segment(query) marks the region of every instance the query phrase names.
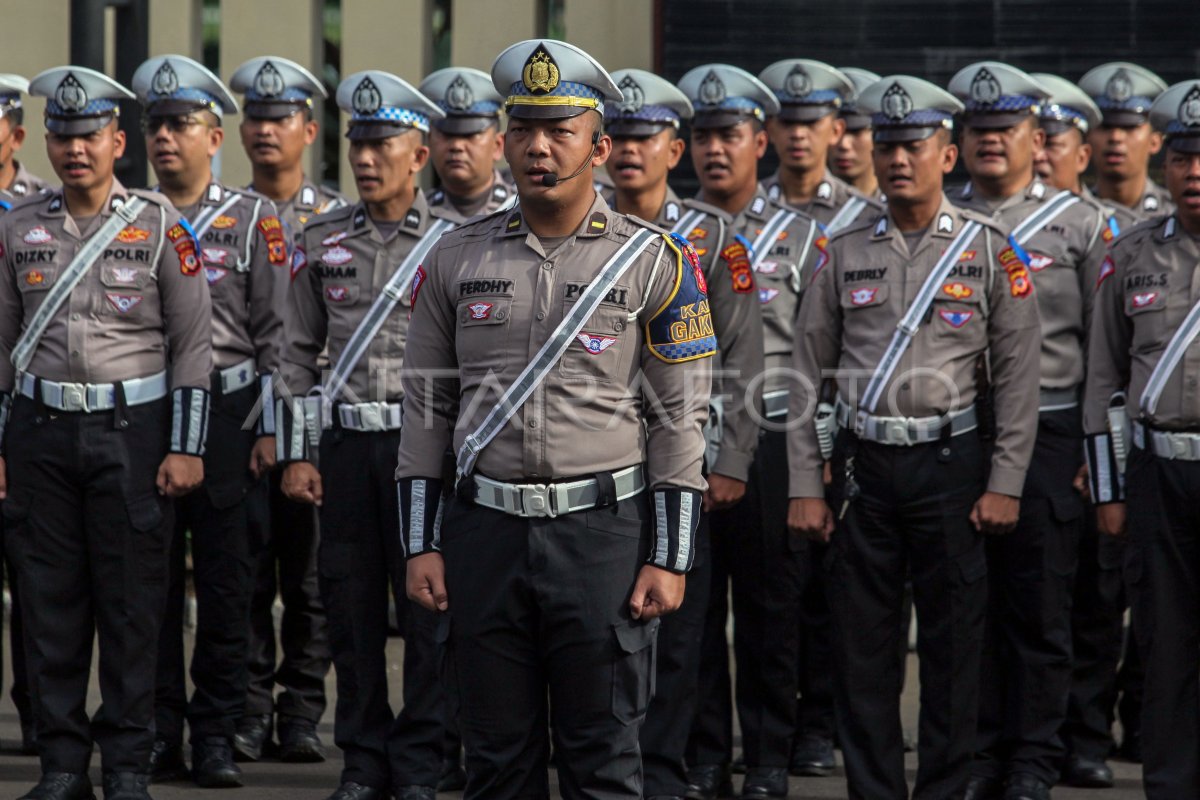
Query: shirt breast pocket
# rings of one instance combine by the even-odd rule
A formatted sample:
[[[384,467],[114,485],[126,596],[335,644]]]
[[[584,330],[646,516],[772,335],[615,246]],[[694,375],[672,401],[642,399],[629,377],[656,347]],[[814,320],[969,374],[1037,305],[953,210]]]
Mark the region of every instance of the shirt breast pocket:
[[[102,296],[96,299],[95,311],[100,317],[116,318],[134,321],[144,320],[147,310],[147,290],[152,280],[148,269],[140,269],[135,266],[105,264],[98,265]]]
[[[38,299],[54,285],[58,276],[58,267],[54,265],[44,265],[40,264],[24,269],[17,269],[16,278],[19,291],[31,299]]]
[[[456,349],[460,366],[467,370],[484,370],[502,367],[505,358],[512,311],[512,298],[492,296],[473,296],[459,301],[456,310]]]
[[[1167,315],[1168,293],[1161,289],[1143,289],[1128,290],[1125,295],[1125,312],[1133,324],[1132,351],[1136,353],[1148,353],[1164,347],[1169,337],[1167,329]]]
[[[581,330],[568,345],[559,365],[559,374],[564,378],[609,383],[625,369],[632,348],[629,343],[635,340],[636,336],[626,331],[629,325],[628,313],[624,309],[601,305],[586,322]],[[566,302],[563,309],[564,319],[571,313],[575,306],[575,302]]]
[[[935,340],[983,340],[985,336],[986,324],[982,300],[983,292],[980,287],[960,282],[950,282],[939,288],[931,305],[927,323]]]

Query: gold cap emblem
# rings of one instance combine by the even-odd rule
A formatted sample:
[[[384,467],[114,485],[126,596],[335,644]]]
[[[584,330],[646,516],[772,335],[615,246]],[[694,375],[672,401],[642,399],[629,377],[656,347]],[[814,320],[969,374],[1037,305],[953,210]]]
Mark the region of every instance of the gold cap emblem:
[[[526,62],[522,75],[523,83],[526,89],[533,94],[542,94],[551,92],[559,85],[560,75],[557,65],[544,47],[539,46]]]

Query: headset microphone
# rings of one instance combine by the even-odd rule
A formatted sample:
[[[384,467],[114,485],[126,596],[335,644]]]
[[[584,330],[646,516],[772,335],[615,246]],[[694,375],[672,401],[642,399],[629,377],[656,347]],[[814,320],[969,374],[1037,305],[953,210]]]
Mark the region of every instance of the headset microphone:
[[[565,178],[560,179],[556,173],[547,173],[542,175],[541,185],[545,187],[551,187],[576,177],[582,173],[590,162],[595,153],[600,135],[599,130],[592,133],[592,147],[588,157],[580,164],[579,168]]]

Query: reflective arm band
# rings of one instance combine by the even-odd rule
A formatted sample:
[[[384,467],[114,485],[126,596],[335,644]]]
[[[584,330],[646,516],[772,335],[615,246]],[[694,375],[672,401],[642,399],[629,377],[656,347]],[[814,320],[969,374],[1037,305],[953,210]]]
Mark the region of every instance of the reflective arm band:
[[[294,396],[289,398],[276,399],[275,408],[276,436],[276,453],[277,461],[282,464],[308,460],[307,438],[305,426],[304,399]]]
[[[259,413],[256,431],[257,436],[274,436],[276,432],[276,419],[272,375],[259,375],[260,390],[259,407]]]
[[[207,390],[193,387],[182,387],[174,390],[172,394],[172,418],[171,437],[169,451],[173,453],[197,456],[204,456],[208,427],[209,405],[209,394]]]
[[[694,542],[701,506],[701,493],[693,490],[670,488],[656,489],[653,494],[655,520],[652,547],[648,563],[674,573],[685,574],[691,569],[694,559]]]
[[[443,481],[439,479],[423,478],[403,478],[397,481],[399,505],[401,540],[405,560],[427,553],[440,551],[440,530],[445,504],[443,500]]]
[[[1097,504],[1124,502],[1124,477],[1117,465],[1110,435],[1106,433],[1085,436],[1085,456],[1088,468],[1090,489],[1093,502]]]

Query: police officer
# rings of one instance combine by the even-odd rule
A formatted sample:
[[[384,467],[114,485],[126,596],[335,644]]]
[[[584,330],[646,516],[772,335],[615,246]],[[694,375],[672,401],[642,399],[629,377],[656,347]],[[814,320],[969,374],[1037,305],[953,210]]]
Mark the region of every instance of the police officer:
[[[337,680],[335,741],[345,754],[340,784],[329,800],[431,799],[440,776],[442,723],[437,699],[417,696],[411,680],[431,674],[428,665],[416,667],[406,651],[404,707],[398,719],[389,706],[386,653],[389,584],[400,610],[406,604],[393,473],[400,432],[402,390],[400,380],[409,322],[407,289],[424,253],[452,223],[430,208],[414,179],[430,157],[425,137],[442,111],[401,78],[374,69],[349,76],[338,87],[337,104],[349,114],[349,160],[359,192],[360,202],[310,220],[294,256],[282,355],[280,460],[286,463],[282,488],[290,498],[319,506],[321,530],[318,568]],[[432,614],[411,616],[406,635],[432,641]],[[323,375],[319,359],[327,351],[330,367]],[[431,648],[421,648],[422,658],[431,659]]]
[[[734,643],[737,666],[736,694],[747,774],[742,793],[748,797],[782,796],[787,790],[787,770],[795,721],[799,628],[796,623],[806,555],[805,542],[789,540],[786,528],[786,455],[781,424],[786,416],[787,380],[783,373],[790,361],[793,321],[800,294],[821,259],[825,240],[814,218],[772,199],[757,179],[756,168],[767,147],[766,119],[779,113],[779,100],[759,79],[735,67],[709,63],[685,73],[678,86],[694,105],[690,152],[701,183],[700,200],[733,216],[732,235],[719,254],[731,275],[755,281],[763,322],[765,372],[750,385],[763,393],[764,414],[759,415],[760,439],[745,483],[715,471],[709,477],[713,576],[703,642],[698,710],[688,747],[689,796],[705,798],[728,793],[732,746],[732,713],[725,630],[730,580],[734,595]]]
[[[18,75],[0,74],[0,176],[0,213],[11,208],[14,202],[45,186],[44,182],[31,175],[14,157],[24,142],[22,94],[28,92],[28,81]],[[4,585],[3,574],[7,570],[11,609],[10,635],[12,670],[12,684],[10,695],[17,710],[22,734],[19,750],[22,754],[35,755],[34,728],[25,665],[19,594],[16,586],[15,563],[5,552],[3,519],[0,517],[0,587]],[[0,656],[3,652],[3,642],[0,638]],[[0,686],[2,686],[2,668],[0,668]]]
[[[1037,177],[1054,188],[1070,191],[1086,199],[1094,200],[1094,196],[1080,179],[1091,161],[1092,149],[1088,141],[1088,133],[1101,122],[1100,111],[1093,101],[1074,84],[1059,76],[1046,73],[1032,73],[1031,77],[1049,92],[1049,97],[1040,105],[1039,122],[1045,136],[1044,146],[1035,153],[1034,168]]]
[[[643,797],[638,735],[652,694],[657,617],[680,606],[701,502],[702,425],[709,397],[709,360],[716,347],[699,258],[683,238],[611,211],[592,186],[593,169],[610,157],[611,140],[601,132],[603,102],[622,102],[621,91],[599,64],[577,47],[551,39],[519,42],[500,54],[492,69],[493,85],[507,97],[506,159],[513,169],[520,201],[516,210],[491,215],[448,234],[418,272],[405,368],[405,418],[398,469],[410,596],[441,614],[448,671],[457,684],[468,767],[467,798],[548,797],[546,762],[552,728],[562,797]],[[446,508],[439,504],[443,452],[450,446],[457,454],[458,489]]]
[[[270,518],[269,537],[258,564],[252,599],[247,693],[244,712],[233,741],[235,758],[255,761],[271,746],[272,727],[278,728],[279,756],[285,762],[324,761],[324,750],[315,728],[326,706],[325,679],[331,661],[324,609],[320,601],[316,565],[318,535],[314,507],[286,499],[280,488],[280,472],[269,475]],[[244,116],[239,128],[242,144],[252,164],[253,180],[248,188],[271,199],[292,239],[297,239],[310,217],[347,205],[345,199],[331,188],[313,183],[304,173],[303,153],[320,133],[314,110],[314,97],[327,98],[323,85],[301,65],[273,55],[250,59],[235,70],[229,88],[244,95]],[[277,662],[273,604],[278,594],[283,606],[279,634],[282,656]],[[281,690],[277,698],[273,694],[277,685]]]
[[[679,89],[655,74],[630,68],[611,73],[622,93],[622,101],[605,105],[606,129],[614,143],[607,169],[615,185],[612,206],[619,212],[650,220],[689,239],[704,269],[715,331],[720,347],[720,371],[706,433],[706,472],[745,483],[757,444],[759,394],[753,386],[763,368],[761,309],[751,276],[734,273],[719,255],[731,238],[731,215],[693,199],[681,200],[668,184],[668,173],[681,159],[687,146],[678,129],[694,116],[691,102]],[[711,579],[711,549],[709,545],[709,515],[702,512],[695,540],[695,557],[685,600],[679,611],[665,618],[660,626],[655,695],[648,710],[641,741],[646,797],[681,798],[688,788],[684,751],[695,714],[701,644]],[[705,499],[704,512],[717,507],[710,492]]]
[[[23,144],[26,133],[23,123],[22,95],[28,91],[28,82],[17,74],[0,74],[0,210],[7,210],[16,201],[47,187],[46,182],[30,173],[15,157]]]
[[[788,59],[771,64],[759,74],[759,78],[779,99],[780,111],[767,120],[768,135],[780,161],[780,167],[764,184],[771,199],[780,200],[811,215],[831,234],[861,219],[875,216],[880,209],[878,203],[868,201],[841,179],[829,173],[827,165],[828,154],[847,129],[839,113],[847,98],[854,97],[855,89],[851,80],[837,69],[822,62],[806,59]],[[828,610],[815,609],[827,623]],[[813,600],[823,591],[812,595]]]
[[[212,296],[213,309],[212,436],[205,458],[206,480],[203,489],[177,504],[167,609],[160,638],[156,696],[155,780],[176,779],[182,769],[183,725],[186,711],[192,749],[192,779],[201,787],[239,786],[241,772],[232,759],[232,740],[246,700],[249,603],[266,520],[266,472],[274,467],[273,415],[259,413],[277,365],[282,306],[287,286],[286,234],[270,200],[223,186],[212,175],[211,161],[223,142],[222,115],[238,112],[236,101],[216,76],[194,60],[175,55],[152,58],[135,70],[131,85],[145,111],[146,150],[162,191],[183,215],[200,248],[197,255]],[[186,532],[189,530],[198,619],[191,669],[194,692],[188,701],[184,672],[183,618]]]
[[[465,219],[490,212],[510,202],[514,189],[495,166],[502,156],[503,136],[499,129],[502,98],[492,86],[488,75],[479,70],[462,67],[451,67],[431,73],[419,86],[420,91],[443,111],[446,116],[433,122],[430,137],[431,160],[441,187],[430,193],[429,204]]]
[[[1112,725],[1115,709],[1123,734],[1119,753],[1130,760],[1141,762],[1140,727],[1144,675],[1134,629],[1124,630],[1124,612],[1129,605],[1123,571],[1125,540],[1101,536],[1096,551],[1098,582],[1078,581],[1073,619],[1076,641],[1087,639],[1093,646],[1082,650],[1076,659],[1078,715],[1072,715],[1072,748],[1083,761],[1075,784],[1111,786],[1111,775],[1104,761],[1112,746]],[[1158,75],[1138,65],[1115,61],[1095,67],[1081,78],[1079,85],[1101,108],[1101,124],[1089,134],[1097,180],[1094,194],[1114,211],[1115,230],[1119,233],[1146,219],[1172,211],[1171,196],[1148,177],[1150,159],[1162,148],[1162,136],[1149,122],[1149,107],[1166,85]]]
[[[838,70],[854,84],[854,94],[844,99],[838,113],[845,126],[845,130],[829,151],[828,162],[831,172],[866,197],[879,201],[883,199],[874,173],[871,155],[873,142],[869,115],[861,111],[857,105],[857,96],[882,76],[863,68],[843,67]]]
[[[1198,288],[1195,277],[1200,218],[1200,80],[1178,83],[1161,93],[1150,108],[1151,123],[1166,138],[1165,181],[1177,210],[1137,225],[1115,242],[1101,275],[1090,339],[1084,417],[1091,488],[1102,536],[1129,536],[1126,566],[1135,631],[1146,669],[1142,722],[1144,790],[1150,799],[1196,797],[1200,792],[1200,702],[1197,698],[1200,661],[1195,645],[1198,634],[1195,601],[1198,578],[1192,553],[1196,547],[1195,501],[1200,473],[1200,408],[1198,404],[1196,354]],[[1121,451],[1129,453],[1122,476]]]
[[[1167,86],[1157,74],[1141,66],[1125,62],[1111,62],[1095,67],[1081,78],[1078,85],[1101,108],[1102,122],[1090,131],[1088,139],[1093,151],[1093,164],[1097,178],[1095,194],[1118,211],[1118,221],[1124,229],[1150,217],[1171,211],[1171,200],[1167,191],[1149,178],[1149,160],[1162,149],[1162,136],[1149,123],[1149,109],[1152,102]]]
[[[833,612],[837,721],[851,797],[907,797],[898,703],[901,688],[896,643],[905,580],[910,574],[920,625],[918,647],[921,669],[920,761],[913,798],[957,797],[969,777],[978,693],[979,647],[986,599],[984,535],[1007,533],[1017,522],[1021,493],[1035,438],[1029,423],[1037,411],[1039,320],[1029,272],[1005,241],[1005,229],[990,217],[954,207],[942,192],[942,178],[953,168],[952,119],[963,107],[952,95],[922,80],[893,75],[867,89],[858,102],[873,113],[876,172],[888,201],[888,212],[831,240],[828,261],[805,294],[796,323],[795,369],[811,388],[793,391],[791,405],[789,526],[798,533],[833,540],[826,563]],[[832,461],[831,508],[823,480],[824,462],[811,416],[820,382],[835,369],[841,427]],[[990,361],[996,412],[996,434],[989,472],[974,401],[982,391],[976,366],[983,355]]]
[[[1034,156],[1046,143],[1039,117],[1052,92],[1026,73],[1006,64],[988,61],[967,65],[951,79],[948,89],[966,105],[961,146],[969,181],[952,199],[961,206],[996,219],[1012,232],[1013,249],[1035,285],[1042,327],[1041,386],[1034,456],[1022,493],[1020,518],[1013,532],[987,540],[988,610],[980,677],[980,711],[972,778],[965,797],[976,800],[1002,796],[1007,800],[1047,800],[1065,752],[1059,733],[1065,714],[1071,676],[1070,603],[1084,503],[1073,482],[1082,465],[1082,436],[1079,392],[1084,376],[1084,344],[1094,285],[1106,252],[1107,216],[1069,191],[1057,192],[1034,175]]]
[[[94,796],[87,772],[94,742],[100,746],[106,800],[145,799],[154,733],[153,676],[166,584],[171,522],[169,497],[181,496],[202,482],[211,356],[209,291],[201,276],[198,248],[177,213],[162,195],[126,190],[112,175],[126,141],[117,124],[118,102],[134,96],[110,78],[86,68],[67,66],[45,71],[31,81],[30,94],[46,97],[47,152],[63,188],[34,197],[0,219],[0,423],[7,421],[0,478],[7,542],[16,561],[43,778],[25,800],[85,800]],[[90,720],[85,711],[94,637],[99,634],[99,678],[103,703]]]

